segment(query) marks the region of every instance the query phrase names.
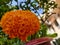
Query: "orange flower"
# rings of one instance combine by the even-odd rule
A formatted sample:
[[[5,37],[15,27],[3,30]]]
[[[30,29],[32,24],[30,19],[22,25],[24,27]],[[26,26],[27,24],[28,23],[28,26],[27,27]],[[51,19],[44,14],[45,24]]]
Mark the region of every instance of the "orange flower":
[[[29,35],[33,35],[34,34],[38,31],[40,27],[40,23],[39,20],[36,15],[29,11],[25,10],[26,11],[21,10],[17,10],[15,11],[11,11],[4,14],[1,20],[1,25],[4,33],[9,35],[10,38],[14,38],[17,37],[21,39],[22,41],[26,41],[26,40]]]

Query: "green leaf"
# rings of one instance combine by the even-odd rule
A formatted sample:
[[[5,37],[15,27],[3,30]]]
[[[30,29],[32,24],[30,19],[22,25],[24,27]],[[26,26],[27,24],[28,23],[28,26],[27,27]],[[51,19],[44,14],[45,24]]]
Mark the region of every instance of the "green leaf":
[[[48,37],[53,37],[51,38],[57,37],[57,33],[53,33],[55,34],[47,34]]]
[[[46,25],[45,24],[41,24],[41,28],[39,34],[40,32],[41,37],[45,37],[47,34],[47,29],[48,29]]]
[[[11,1],[9,0],[0,0],[0,5],[3,5],[4,3],[4,5],[9,3]]]

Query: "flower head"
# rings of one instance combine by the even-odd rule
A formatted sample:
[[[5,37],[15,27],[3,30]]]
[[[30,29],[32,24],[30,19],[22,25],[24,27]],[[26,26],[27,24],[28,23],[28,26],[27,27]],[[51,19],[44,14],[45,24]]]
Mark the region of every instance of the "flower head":
[[[34,34],[38,31],[40,27],[40,23],[39,20],[36,15],[29,11],[25,10],[26,11],[22,10],[18,10],[14,11],[11,11],[4,14],[1,20],[1,25],[4,33],[9,35],[10,38],[14,38],[17,37],[23,41],[25,41],[29,35],[33,35]]]

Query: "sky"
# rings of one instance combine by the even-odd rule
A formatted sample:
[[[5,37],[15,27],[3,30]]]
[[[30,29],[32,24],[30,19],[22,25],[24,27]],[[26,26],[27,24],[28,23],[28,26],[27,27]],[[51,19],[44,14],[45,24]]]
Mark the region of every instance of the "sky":
[[[13,0],[12,6],[13,5],[17,5],[17,3]],[[22,2],[26,1],[24,0],[18,0],[19,3]]]
[[[43,9],[42,8],[38,10],[37,10],[39,14],[43,13]],[[17,5],[17,3],[13,0],[12,4],[13,6]],[[24,0],[18,0],[19,3],[22,2],[26,1]],[[34,0],[32,0],[32,1],[33,1]]]

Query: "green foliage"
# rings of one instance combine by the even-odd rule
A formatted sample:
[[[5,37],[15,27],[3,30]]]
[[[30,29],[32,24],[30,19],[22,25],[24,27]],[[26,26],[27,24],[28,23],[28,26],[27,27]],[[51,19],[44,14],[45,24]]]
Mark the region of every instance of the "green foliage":
[[[0,5],[3,5],[4,3],[4,5],[10,2],[10,0],[0,0]]]
[[[36,0],[39,4],[40,8],[43,8],[44,9],[44,13],[47,13],[50,7],[51,8],[56,8],[57,6],[57,5],[54,1],[46,0],[41,1],[43,0]]]
[[[41,29],[39,33],[40,33],[41,37],[43,37],[47,36],[47,31],[48,27],[44,24],[41,24]]]
[[[46,35],[49,37],[53,37],[51,38],[57,37],[57,33],[52,33],[54,34],[50,34]]]
[[[23,42],[19,39],[18,38],[10,39],[9,40],[8,35],[4,34],[1,29],[0,32],[0,45],[24,45],[24,42]]]
[[[57,36],[57,33],[49,34],[47,34],[48,27],[44,24],[41,24],[41,29],[35,34],[28,37],[27,41],[31,41],[30,40],[39,38],[44,37],[52,37],[53,38]]]
[[[19,9],[18,8],[17,6],[11,6],[5,5],[1,5],[0,8],[0,20],[2,16],[2,15],[7,12],[15,9]],[[11,7],[11,8],[10,9],[10,7]]]
[[[47,28],[45,24],[41,24],[41,28],[38,32],[33,35],[29,36],[27,40],[30,41],[30,40],[38,38],[47,36]]]
[[[3,14],[9,10],[8,8],[10,8],[6,5],[1,5],[0,8],[0,18],[1,18]]]
[[[53,9],[57,7],[57,5],[54,1],[46,0],[34,0],[32,3],[31,0],[27,0],[26,2],[21,2],[20,7],[22,10],[31,10],[32,12],[32,10],[36,13],[38,13],[37,10],[41,8],[45,11],[42,13],[48,13],[49,8],[53,8]],[[24,4],[24,5],[21,4],[25,3]],[[30,8],[32,7],[33,9]],[[40,14],[38,14],[38,15],[39,15]]]

